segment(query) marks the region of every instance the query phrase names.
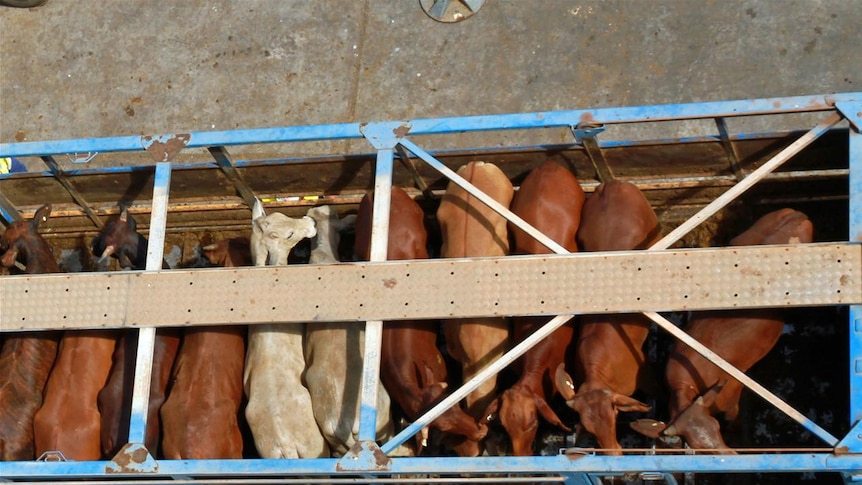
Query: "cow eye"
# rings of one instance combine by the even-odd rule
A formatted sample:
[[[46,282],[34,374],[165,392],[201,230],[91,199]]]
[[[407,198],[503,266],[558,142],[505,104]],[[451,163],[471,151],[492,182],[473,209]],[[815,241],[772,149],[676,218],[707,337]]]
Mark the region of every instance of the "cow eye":
[[[269,236],[268,237],[272,239],[278,239],[279,235],[275,233],[271,233],[267,235]]]

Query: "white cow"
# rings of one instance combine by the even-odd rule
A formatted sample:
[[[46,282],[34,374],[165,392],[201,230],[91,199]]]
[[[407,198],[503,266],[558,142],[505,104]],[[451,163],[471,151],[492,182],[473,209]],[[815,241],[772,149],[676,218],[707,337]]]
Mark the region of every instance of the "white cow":
[[[364,349],[364,331],[362,323],[312,323],[307,326],[305,347],[307,367],[305,379],[310,392],[315,418],[334,455],[343,456],[357,440],[359,431],[359,404],[361,400],[361,383]],[[337,213],[328,206],[320,206],[309,209],[308,214],[315,222],[318,234],[312,242],[310,264],[330,264],[339,262],[336,254],[340,239],[340,231],[352,226],[356,216],[348,216],[339,221]],[[390,399],[382,384],[378,384],[376,428],[378,441],[390,437],[393,429],[390,413]]]
[[[329,448],[316,424],[312,410],[311,398],[301,379],[305,368],[303,345],[304,324],[263,324],[249,326],[248,345],[244,374],[244,388],[247,398],[246,417],[251,429],[258,452],[263,458],[308,458],[329,457]],[[266,217],[258,200],[253,210],[253,224],[251,240],[252,258],[256,266],[273,265],[286,265],[289,252],[299,242],[316,234],[313,220],[307,217],[293,219],[277,212]]]

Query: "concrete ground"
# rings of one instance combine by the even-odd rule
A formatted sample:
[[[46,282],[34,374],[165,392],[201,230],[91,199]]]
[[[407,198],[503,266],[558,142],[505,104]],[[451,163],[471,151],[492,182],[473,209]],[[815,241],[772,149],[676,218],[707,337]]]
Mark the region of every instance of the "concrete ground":
[[[862,90],[862,51],[859,47],[862,10],[857,0],[681,0],[657,1],[488,0],[476,15],[458,24],[439,23],[425,15],[418,0],[317,0],[109,1],[50,0],[43,7],[29,9],[0,8],[0,142],[10,142],[418,118],[833,93]],[[692,135],[715,126],[680,125],[638,128],[647,137]],[[493,145],[507,141],[475,135],[458,142],[468,146]],[[558,132],[545,139],[524,139],[525,144],[571,141],[571,133]],[[604,140],[632,135],[609,130]],[[300,151],[316,153],[330,148],[312,145]],[[767,124],[765,131],[782,128]]]

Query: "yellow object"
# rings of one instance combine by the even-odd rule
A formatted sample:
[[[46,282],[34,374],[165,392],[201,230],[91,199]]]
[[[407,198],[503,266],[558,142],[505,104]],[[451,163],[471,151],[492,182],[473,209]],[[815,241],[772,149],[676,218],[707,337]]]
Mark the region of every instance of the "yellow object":
[[[12,160],[11,158],[7,157],[2,157],[4,158],[0,158],[0,174],[7,174],[11,172]]]

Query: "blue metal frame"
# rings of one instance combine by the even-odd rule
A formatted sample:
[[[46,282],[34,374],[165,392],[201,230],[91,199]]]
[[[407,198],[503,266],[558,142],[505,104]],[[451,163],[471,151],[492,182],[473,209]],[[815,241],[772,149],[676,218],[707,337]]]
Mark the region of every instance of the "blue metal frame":
[[[342,459],[266,460],[185,460],[145,461],[140,469],[119,468],[115,462],[3,462],[0,479],[71,478],[105,478],[121,471],[121,478],[198,477],[304,476],[335,477],[347,475],[379,476],[415,474],[561,475],[588,483],[587,476],[616,475],[626,472],[795,472],[818,471],[844,473],[847,481],[859,481],[862,468],[862,305],[850,306],[850,403],[852,431],[833,448],[821,450],[789,450],[780,454],[744,454],[735,456],[642,454],[611,457],[571,450],[572,454],[542,457],[422,458],[388,458],[381,466],[379,449],[373,441],[376,385],[379,365],[379,331],[367,332],[365,371],[363,375],[362,417],[359,449]],[[365,138],[378,150],[376,189],[387,196],[391,183],[393,148],[399,143],[419,155],[428,155],[404,136],[516,129],[564,127],[592,127],[598,125],[691,119],[701,119],[823,111],[840,112],[851,124],[849,137],[850,167],[850,242],[862,243],[862,135],[859,128],[862,115],[862,92],[827,95],[585,110],[360,123],[206,132],[150,137],[124,137],[0,144],[0,156],[46,156],[72,153],[142,151],[181,140],[181,148]],[[375,198],[373,261],[385,259],[386,250],[385,233],[388,196]],[[432,418],[432,411],[382,448],[388,452]],[[141,418],[133,416],[133,438],[140,435]],[[469,392],[462,388],[436,408],[445,409],[445,403],[457,401],[457,394]],[[161,176],[169,181],[170,165],[159,163]],[[164,232],[165,221],[155,222],[150,233]],[[380,322],[369,322],[369,329],[378,329]],[[156,183],[156,190],[167,187],[167,183]]]

